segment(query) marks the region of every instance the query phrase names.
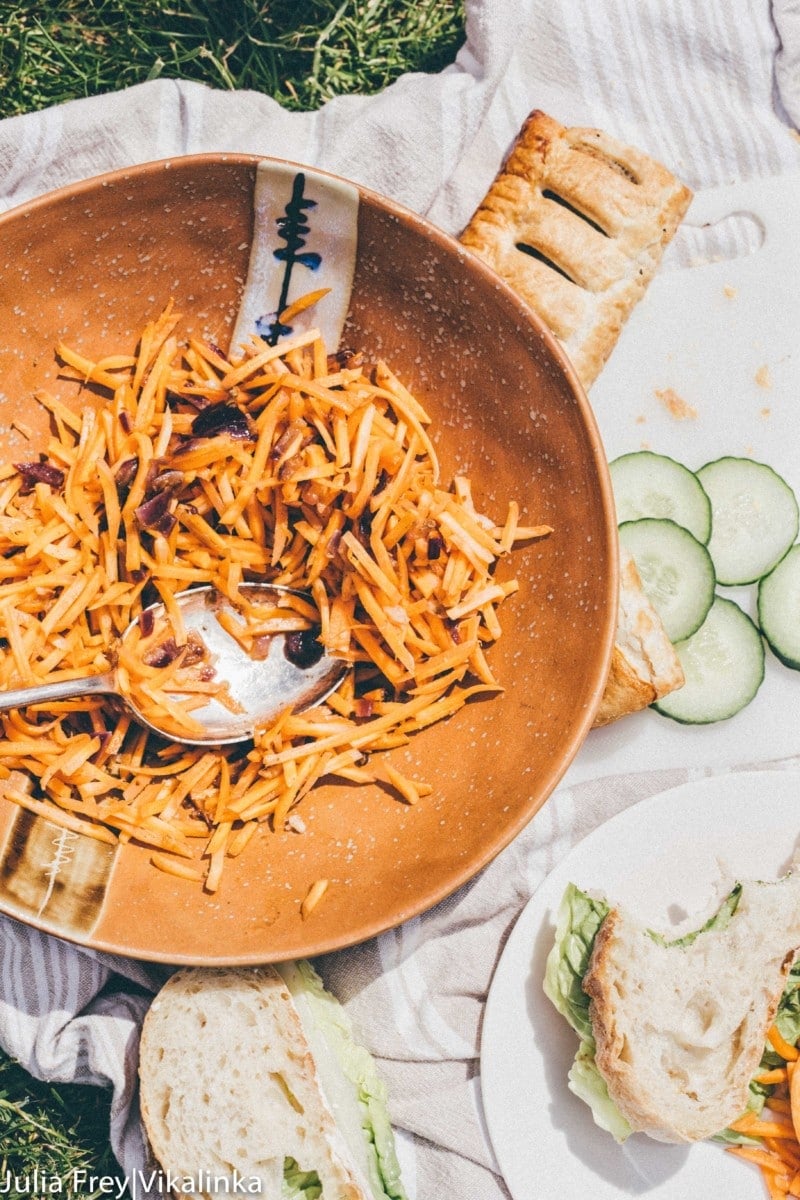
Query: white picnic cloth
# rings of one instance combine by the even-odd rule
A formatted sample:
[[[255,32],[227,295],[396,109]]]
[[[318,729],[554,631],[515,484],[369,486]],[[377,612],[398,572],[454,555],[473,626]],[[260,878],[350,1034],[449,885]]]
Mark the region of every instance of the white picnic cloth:
[[[270,99],[252,92],[223,93],[203,86],[162,80],[0,122],[0,208],[8,208],[60,185],[134,163],[182,154],[227,150],[282,156],[333,170],[389,195],[456,234],[465,225],[529,110],[540,107],[564,123],[598,127],[659,157],[694,189],[800,169],[800,0],[529,0],[467,0],[467,39],[454,64],[435,76],[407,75],[378,96],[337,98],[313,114],[287,113]],[[407,1187],[412,1199],[498,1200],[507,1195],[482,1124],[478,1062],[482,1006],[504,939],[523,906],[547,873],[578,840],[618,810],[691,777],[689,770],[649,772],[632,760],[629,774],[559,789],[527,829],[477,878],[436,909],[365,945],[324,958],[319,964],[327,984],[342,998],[388,1083]],[[0,917],[0,1043],[38,1077],[112,1085],[111,1142],[125,1171],[146,1165],[135,1095],[138,1026],[165,970],[85,952]],[[541,1196],[532,1180],[531,1200]]]

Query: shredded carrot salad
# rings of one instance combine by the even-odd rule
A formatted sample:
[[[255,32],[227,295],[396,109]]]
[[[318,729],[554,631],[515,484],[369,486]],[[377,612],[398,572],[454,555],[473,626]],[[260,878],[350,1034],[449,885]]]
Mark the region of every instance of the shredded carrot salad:
[[[288,614],[298,628],[317,627],[324,646],[353,666],[328,700],[299,715],[288,711],[247,743],[212,749],[174,744],[143,729],[123,706],[104,696],[82,698],[0,714],[0,773],[8,799],[101,839],[133,840],[152,848],[152,861],[162,870],[218,888],[225,858],[240,853],[260,823],[276,829],[301,820],[292,810],[321,778],[382,783],[410,804],[431,792],[428,783],[408,778],[370,753],[406,744],[413,733],[455,713],[472,696],[499,691],[484,651],[501,633],[496,608],[518,585],[495,580],[494,565],[520,540],[545,536],[550,527],[519,525],[519,507],[512,502],[499,525],[476,510],[466,477],[443,488],[425,410],[382,361],[365,368],[360,355],[329,355],[317,331],[287,338],[276,348],[255,337],[238,359],[199,339],[179,347],[172,305],[143,330],[136,353],[92,360],[66,346],[58,346],[59,359],[82,381],[108,393],[107,402],[75,412],[52,394],[36,394],[51,416],[52,436],[39,459],[0,468],[0,688],[10,688],[110,671],[155,723],[190,732],[196,705],[207,702],[174,596],[192,586],[211,585],[236,605],[244,623],[238,634],[250,648],[288,615],[249,610],[238,589],[243,581],[265,581],[301,589],[309,596]],[[172,651],[151,655],[152,633],[141,613],[153,601],[162,601],[170,618]],[[131,641],[120,636],[135,619],[142,624]]]
[[[796,1069],[799,1056],[798,1049],[785,1041],[774,1024],[767,1036],[768,1044],[784,1061],[783,1065],[764,1071],[756,1077],[756,1082],[772,1089],[765,1102],[765,1108],[761,1115],[749,1110],[729,1127],[733,1130],[761,1144],[730,1146],[728,1152],[757,1166],[760,1170],[770,1200],[786,1200],[790,1197],[800,1197],[800,1073]]]

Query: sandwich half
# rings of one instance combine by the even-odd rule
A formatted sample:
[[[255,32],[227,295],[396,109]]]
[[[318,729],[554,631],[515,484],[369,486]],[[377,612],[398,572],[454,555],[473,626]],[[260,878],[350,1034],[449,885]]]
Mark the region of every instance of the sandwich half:
[[[649,930],[632,915],[569,884],[560,907],[554,945],[548,957],[544,986],[546,994],[580,1036],[579,1048],[568,1078],[570,1088],[591,1106],[595,1121],[621,1141],[637,1130],[663,1142],[691,1142],[714,1136],[737,1140],[726,1128],[749,1108],[760,1111],[768,1092],[753,1077],[776,1063],[766,1039],[773,1022],[790,1045],[800,1037],[800,967],[793,966],[800,943],[800,872],[794,871],[776,882],[737,882],[717,910],[680,938]]]
[[[140,1100],[143,1122],[154,1154],[166,1175],[168,1187],[186,1196],[211,1197],[227,1191],[256,1193],[270,1200],[405,1200],[387,1107],[386,1091],[368,1051],[356,1043],[348,1016],[307,961],[272,966],[222,969],[188,968],[176,972],[157,995],[145,1019],[140,1046]]]

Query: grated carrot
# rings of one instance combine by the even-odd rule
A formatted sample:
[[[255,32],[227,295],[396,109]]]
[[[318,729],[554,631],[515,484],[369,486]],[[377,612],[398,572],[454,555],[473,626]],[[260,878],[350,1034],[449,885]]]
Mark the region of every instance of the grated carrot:
[[[784,1065],[762,1072],[755,1081],[775,1088],[766,1101],[762,1117],[749,1110],[729,1126],[733,1130],[761,1140],[762,1146],[736,1146],[727,1148],[729,1152],[758,1166],[770,1200],[783,1200],[800,1195],[800,1075],[794,1069],[798,1059],[798,1049],[785,1041],[775,1024],[767,1032],[767,1044],[784,1058]]]
[[[762,1073],[755,1077],[755,1082],[764,1085],[768,1085],[781,1084],[787,1082],[788,1076],[786,1068],[775,1068]]]
[[[198,712],[213,693],[224,702],[224,686],[193,669],[176,594],[193,586],[212,585],[238,610],[229,630],[251,654],[278,630],[320,628],[319,639],[353,668],[334,694],[309,714],[286,714],[238,748],[210,752],[170,744],[141,728],[104,696],[0,715],[0,785],[11,800],[105,841],[131,840],[148,847],[154,867],[214,890],[221,884],[224,860],[242,852],[260,824],[281,830],[304,795],[333,774],[356,785],[386,779],[406,804],[419,803],[431,787],[388,766],[383,772],[365,767],[366,755],[406,744],[416,731],[456,713],[472,696],[498,692],[485,650],[501,634],[496,610],[518,585],[494,578],[494,565],[521,541],[549,535],[550,526],[524,523],[516,501],[499,521],[479,512],[466,477],[442,487],[427,411],[385,364],[365,367],[360,356],[330,358],[318,332],[311,330],[272,347],[256,336],[235,359],[194,337],[181,352],[175,334],[179,319],[170,304],[141,334],[135,354],[107,354],[97,359],[62,344],[57,353],[82,381],[109,392],[106,405],[76,413],[50,393],[36,393],[54,429],[43,455],[53,470],[42,478],[10,466],[0,470],[0,688],[116,670],[118,682],[152,717],[179,736],[198,730]],[[165,637],[135,628],[122,644],[121,635],[158,598],[164,605],[176,653],[166,665],[147,656]],[[250,605],[238,589],[242,581],[271,582],[303,591],[310,599],[270,607]],[[195,422],[222,405],[236,424],[195,436]],[[148,525],[147,502],[160,494],[163,521]],[[304,917],[325,891],[321,880],[304,900]],[[322,290],[297,302],[295,313],[323,298]],[[7,782],[21,775],[34,782],[30,792]]]
[[[329,880],[322,878],[315,881],[308,890],[307,894],[301,904],[301,916],[305,920],[314,910],[318,906],[329,886]]]
[[[798,1060],[799,1053],[797,1048],[788,1044],[781,1035],[776,1025],[772,1025],[767,1034],[767,1039],[772,1047],[786,1062]]]

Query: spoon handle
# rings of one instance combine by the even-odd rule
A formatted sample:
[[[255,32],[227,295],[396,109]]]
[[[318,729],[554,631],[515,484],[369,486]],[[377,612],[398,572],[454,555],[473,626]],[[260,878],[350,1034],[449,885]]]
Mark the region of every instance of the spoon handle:
[[[95,694],[117,693],[115,675],[111,672],[83,678],[66,680],[39,685],[14,689],[0,692],[0,712],[13,708]]]

